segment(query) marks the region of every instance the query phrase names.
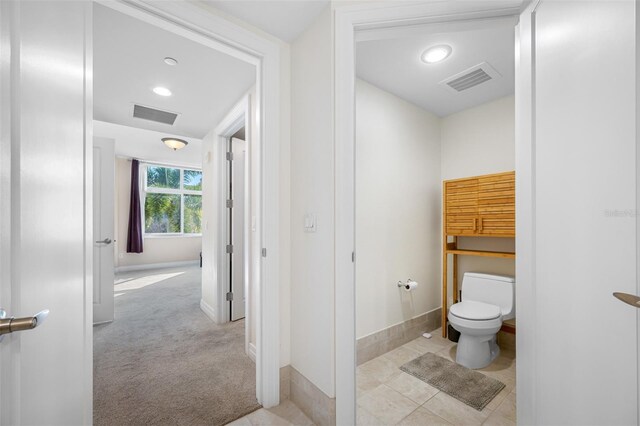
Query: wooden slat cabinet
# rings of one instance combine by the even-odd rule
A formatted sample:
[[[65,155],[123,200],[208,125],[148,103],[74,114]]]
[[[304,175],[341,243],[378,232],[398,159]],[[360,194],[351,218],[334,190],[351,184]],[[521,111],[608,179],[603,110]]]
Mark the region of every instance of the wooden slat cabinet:
[[[446,233],[450,235],[473,235],[477,233],[478,207],[478,179],[465,179],[445,182],[444,186],[445,194],[445,207]]]
[[[509,172],[498,174],[478,177],[478,235],[506,237],[515,237],[515,172]]]
[[[515,172],[503,173],[448,181],[444,182],[444,205],[445,234],[453,236],[487,236],[510,237],[515,236]]]

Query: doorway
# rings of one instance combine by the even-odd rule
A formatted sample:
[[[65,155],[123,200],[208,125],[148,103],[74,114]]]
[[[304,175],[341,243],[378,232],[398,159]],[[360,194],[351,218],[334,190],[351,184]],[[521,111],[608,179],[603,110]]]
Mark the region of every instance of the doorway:
[[[2,2],[2,45],[12,48],[2,50],[1,78],[10,95],[1,108],[2,130],[1,149],[3,164],[2,185],[2,276],[0,292],[3,307],[12,315],[27,315],[45,307],[51,310],[44,333],[41,328],[23,337],[16,335],[3,341],[0,397],[2,401],[0,415],[3,423],[89,424],[92,417],[91,373],[92,369],[92,254],[94,242],[91,215],[93,165],[91,153],[93,129],[90,119],[92,111],[92,2]],[[152,24],[164,27],[256,66],[261,84],[256,91],[261,113],[261,141],[269,146],[261,171],[269,176],[278,176],[280,95],[279,88],[281,48],[278,44],[191,4],[168,2],[154,4],[109,2],[108,6]],[[278,291],[278,179],[266,181],[263,189],[274,194],[264,206],[266,227],[260,235],[261,246],[269,247],[269,257],[260,259],[262,270],[260,322],[268,325],[259,329],[257,375],[259,379],[257,397],[267,407],[278,403],[279,352],[277,295]],[[38,179],[26,179],[34,170],[38,170]]]
[[[116,203],[109,203],[115,214],[114,252],[117,273],[115,283],[96,281],[98,288],[110,287],[115,307],[111,322],[94,327],[94,424],[108,424],[114,422],[122,424],[176,422],[225,424],[258,408],[255,358],[246,351],[248,338],[244,321],[244,270],[249,267],[242,243],[247,232],[244,218],[245,142],[232,137],[229,166],[229,203],[223,207],[209,202],[211,188],[218,183],[204,166],[203,152],[209,149],[205,140],[244,94],[255,89],[257,73],[254,65],[103,5],[95,5],[93,13],[94,75],[94,136],[113,141]],[[229,211],[230,260],[228,265],[219,265],[241,284],[229,292],[234,323],[218,324],[200,308],[205,276],[211,268],[211,254],[203,244],[203,238],[219,238],[204,224],[226,207]],[[129,60],[114,67],[122,57]]]
[[[482,22],[453,23],[436,31],[426,27],[409,35],[362,40],[356,43],[355,128],[355,240],[357,424],[449,423],[470,424],[492,421],[515,425],[515,335],[499,331],[503,319],[486,339],[499,339],[495,357],[479,360],[463,358],[457,329],[447,333],[446,314],[474,302],[467,274],[482,273],[488,276],[514,277],[515,259],[489,257],[498,253],[515,252],[515,195],[513,173],[515,167],[514,16]],[[494,179],[505,171],[509,182],[497,183],[502,199],[491,196],[489,211],[500,210],[499,232],[471,233],[474,211],[476,180]],[[465,400],[459,393],[419,374],[424,363],[442,363],[443,375],[446,367],[459,369],[465,373],[464,391],[475,395]],[[515,308],[515,285],[505,285],[504,321],[513,319]],[[445,272],[443,247],[451,248],[455,237],[460,254],[453,260],[454,270]],[[443,194],[443,182],[464,187],[453,201]],[[450,229],[448,217],[458,218],[465,230]],[[498,309],[499,300],[478,295],[487,305]],[[491,392],[474,384],[473,379],[485,383]],[[437,59],[431,59],[432,52],[442,53]],[[483,217],[479,222],[494,223]]]
[[[412,31],[423,23],[449,25],[452,19],[478,19],[509,15],[521,15],[518,27],[516,83],[518,193],[523,195],[517,205],[518,261],[519,288],[517,299],[520,320],[527,324],[518,337],[520,356],[518,378],[519,421],[532,424],[562,422],[570,423],[601,422],[635,423],[637,416],[637,314],[630,310],[614,309],[613,284],[607,277],[613,264],[626,279],[614,283],[631,293],[638,290],[633,258],[637,255],[634,227],[638,216],[628,222],[604,220],[606,206],[592,196],[576,200],[580,185],[563,196],[552,183],[566,180],[568,162],[581,172],[580,177],[610,182],[599,174],[582,170],[583,158],[572,157],[571,141],[594,148],[589,154],[600,157],[593,160],[609,173],[622,168],[629,178],[615,181],[626,191],[613,186],[596,185],[603,198],[614,197],[621,205],[634,205],[637,186],[637,163],[626,161],[634,158],[636,142],[633,131],[637,117],[627,114],[622,122],[616,116],[619,111],[634,112],[633,90],[623,88],[637,81],[632,65],[623,67],[628,73],[618,73],[615,67],[632,62],[637,56],[637,46],[633,45],[635,16],[631,10],[633,3],[562,3],[538,1],[525,4],[523,13],[518,7],[492,10],[490,5],[448,5],[445,13],[436,5],[419,5],[380,11],[355,7],[338,15],[336,28],[337,52],[336,128],[337,176],[337,235],[341,236],[336,253],[337,276],[336,321],[346,325],[337,331],[337,416],[340,422],[355,422],[354,331],[349,325],[355,323],[353,278],[353,175],[351,168],[354,163],[353,138],[354,51],[351,47],[358,38]],[[553,338],[553,344],[544,344],[564,317],[559,309],[565,300],[554,294],[560,281],[566,294],[580,294],[579,317],[572,317],[573,331],[579,335],[586,321],[607,336],[607,351],[614,347],[623,349],[624,368],[615,368],[616,378],[581,374],[587,364],[596,371],[601,363],[600,355],[587,347],[589,340]],[[563,223],[574,223],[624,238],[629,249],[615,252],[625,256],[624,266],[603,249],[602,241],[576,229],[572,233],[587,251],[599,259],[577,256],[570,259],[596,273],[583,276],[571,275],[558,259],[560,254],[549,238],[559,210],[568,213]],[[599,61],[608,66],[595,68],[583,76],[603,90],[595,96],[582,97],[579,90],[565,92],[561,82],[585,66],[577,57],[585,61]],[[606,149],[596,135],[601,131],[618,133],[620,122],[624,123],[624,136],[616,140],[621,149]],[[603,405],[598,405],[595,389],[602,393],[602,385],[617,396]],[[630,339],[622,341],[605,328],[614,324],[623,326]],[[568,406],[557,391],[560,387],[577,402],[577,394],[586,397],[582,402]],[[607,120],[585,121],[581,108],[607,116]],[[592,314],[595,305],[616,318],[601,322]],[[560,280],[541,268],[540,260],[564,273]],[[625,41],[615,52],[607,48],[611,41],[607,36],[623,37]],[[580,38],[580,47],[565,42],[578,40],[567,36],[569,29],[592,37]],[[541,182],[545,182],[544,215],[540,209]],[[540,138],[540,112],[545,116],[545,139]],[[604,26],[601,18],[603,13],[614,15]],[[558,120],[558,111],[567,113],[569,120]],[[580,56],[573,53],[585,50],[588,44],[590,55]],[[618,226],[630,226],[626,232],[614,233]],[[546,101],[545,109],[538,108],[541,94]],[[566,211],[551,203],[551,199],[562,202]],[[600,61],[606,52],[612,56],[610,60]],[[546,62],[540,63],[541,52],[545,52]],[[542,234],[547,244],[539,246]],[[541,142],[547,151],[541,155]],[[574,129],[581,129],[579,138]]]

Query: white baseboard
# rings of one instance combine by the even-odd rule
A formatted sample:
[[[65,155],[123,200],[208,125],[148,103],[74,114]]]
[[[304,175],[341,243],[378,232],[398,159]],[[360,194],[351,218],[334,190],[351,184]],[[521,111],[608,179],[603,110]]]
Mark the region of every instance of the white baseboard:
[[[254,363],[256,362],[256,348],[254,344],[253,343],[249,343],[249,350],[248,354],[247,354]]]
[[[135,271],[154,269],[172,268],[199,265],[199,260],[194,260],[192,261],[187,261],[169,262],[161,263],[145,264],[116,267],[115,270],[116,273]]]
[[[200,303],[200,307],[201,309],[212,321],[217,322],[216,315],[214,308],[212,307],[202,299],[201,299]]]

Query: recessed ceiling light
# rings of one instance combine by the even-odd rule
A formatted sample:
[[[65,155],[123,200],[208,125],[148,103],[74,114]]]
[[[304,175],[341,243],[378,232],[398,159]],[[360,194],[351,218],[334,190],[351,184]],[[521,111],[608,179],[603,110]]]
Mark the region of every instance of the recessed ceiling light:
[[[434,46],[430,48],[423,52],[421,56],[422,61],[426,63],[436,63],[444,60],[451,54],[452,50],[451,46],[442,44],[444,45],[440,45]]]
[[[175,59],[171,57],[166,57],[165,56],[164,61],[167,65],[174,66],[178,64],[178,61]]]
[[[153,92],[157,94],[158,95],[167,97],[172,95],[172,92],[168,89],[167,88],[158,86],[153,89]]]

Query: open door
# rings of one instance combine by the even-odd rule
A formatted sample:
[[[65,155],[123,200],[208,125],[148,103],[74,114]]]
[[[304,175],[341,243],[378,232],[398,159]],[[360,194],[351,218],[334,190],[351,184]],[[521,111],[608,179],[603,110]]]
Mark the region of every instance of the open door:
[[[230,163],[230,184],[229,188],[230,194],[230,244],[232,248],[230,256],[230,294],[230,320],[235,321],[245,317],[246,290],[245,285],[245,201],[246,181],[245,177],[246,165],[246,141],[236,138],[230,138],[230,150],[232,154]]]
[[[93,322],[96,324],[113,321],[114,317],[114,193],[115,141],[111,139],[95,137],[93,144],[93,219],[94,239],[93,258],[94,262],[93,275]]]
[[[5,334],[0,346],[0,425],[84,425],[92,423],[92,252],[93,248],[92,209],[92,157],[91,119],[92,109],[91,52],[92,2],[28,1],[0,1],[0,80],[2,94],[0,104],[0,304],[10,317],[28,317],[44,309],[51,310],[47,320],[32,330]]]
[[[638,294],[638,224],[639,182],[637,128],[637,1],[554,1],[544,0],[532,3],[522,15],[519,26],[519,62],[516,75],[517,129],[517,248],[518,376],[518,424],[594,424],[623,425],[638,424],[638,309],[615,299],[613,292]]]

